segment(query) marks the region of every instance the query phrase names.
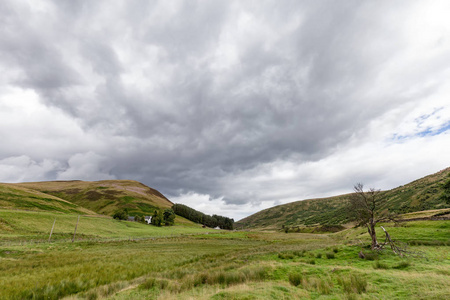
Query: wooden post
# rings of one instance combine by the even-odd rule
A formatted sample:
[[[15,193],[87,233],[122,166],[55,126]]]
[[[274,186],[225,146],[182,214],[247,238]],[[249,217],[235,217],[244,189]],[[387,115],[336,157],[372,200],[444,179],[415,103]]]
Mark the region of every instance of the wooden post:
[[[72,241],[73,244],[75,238],[77,227],[79,221],[80,215],[78,215],[77,223],[76,224],[74,233]]]
[[[57,218],[55,218],[52,228],[50,234],[48,242],[50,243],[53,230],[55,225],[56,219]]]

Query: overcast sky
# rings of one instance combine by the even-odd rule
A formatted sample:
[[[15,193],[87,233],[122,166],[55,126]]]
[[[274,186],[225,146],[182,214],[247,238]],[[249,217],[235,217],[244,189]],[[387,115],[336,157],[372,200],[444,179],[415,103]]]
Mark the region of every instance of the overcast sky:
[[[297,200],[349,193],[356,182],[362,182],[368,187],[390,189],[450,166],[450,1],[213,1],[76,1],[2,0],[0,6],[0,182],[58,180],[134,179],[159,190],[174,202],[183,203],[209,214],[218,214],[239,219],[268,207]]]

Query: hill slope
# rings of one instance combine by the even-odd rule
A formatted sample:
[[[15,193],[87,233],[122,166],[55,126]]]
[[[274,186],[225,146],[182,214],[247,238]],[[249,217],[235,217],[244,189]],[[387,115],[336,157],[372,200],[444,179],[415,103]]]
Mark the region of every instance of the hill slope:
[[[290,226],[307,225],[342,224],[348,222],[345,211],[345,207],[349,194],[326,198],[299,201],[277,206],[272,208],[266,209],[241,220],[235,223],[236,228],[280,229],[284,225]],[[447,180],[450,173],[450,167],[437,173],[425,177],[394,189],[382,192],[381,197],[387,198],[387,205],[390,211],[404,214],[419,211],[434,209],[440,209],[450,207],[440,197],[442,190],[443,183]]]
[[[69,214],[77,214],[94,215],[95,213],[90,210],[60,198],[14,184],[10,184],[0,183],[0,208],[9,209],[15,209],[35,211],[44,211],[57,212]]]
[[[170,208],[173,204],[159,192],[136,181],[128,180],[107,180],[103,181],[90,182],[82,181],[57,181],[10,184],[8,186],[17,190],[22,189],[53,199],[57,199],[86,209],[100,214],[111,215],[118,210],[127,208],[130,215],[140,214],[149,215],[153,213],[155,209],[159,209]]]

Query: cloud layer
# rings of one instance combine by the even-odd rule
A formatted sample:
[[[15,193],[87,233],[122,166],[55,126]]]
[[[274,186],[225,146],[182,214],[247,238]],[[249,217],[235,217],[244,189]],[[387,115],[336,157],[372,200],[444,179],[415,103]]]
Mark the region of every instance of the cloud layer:
[[[274,204],[350,191],[356,181],[381,188],[390,188],[449,166],[450,92],[450,22],[445,12],[450,10],[450,3],[443,1],[428,5],[425,1],[405,2],[380,1],[376,2],[287,1],[29,1],[3,1],[0,5],[0,125],[0,182],[66,179],[135,179],[161,191],[172,199],[209,213],[225,214],[238,219]]]

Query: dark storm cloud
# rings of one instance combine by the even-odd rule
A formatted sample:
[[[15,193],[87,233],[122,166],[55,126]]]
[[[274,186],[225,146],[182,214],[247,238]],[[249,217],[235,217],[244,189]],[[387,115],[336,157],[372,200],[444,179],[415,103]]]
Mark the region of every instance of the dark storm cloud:
[[[264,198],[260,193],[247,191],[244,183],[239,189],[228,189],[234,177],[249,181],[272,168],[277,161],[298,164],[321,161],[360,134],[362,128],[388,111],[419,96],[415,94],[394,95],[416,79],[407,79],[391,90],[385,90],[384,75],[392,68],[391,59],[402,56],[407,43],[403,38],[397,19],[405,10],[401,2],[321,1],[61,1],[46,1],[36,4],[4,1],[0,6],[1,22],[0,65],[10,70],[2,85],[15,86],[35,91],[41,103],[61,111],[83,131],[72,142],[75,149],[72,153],[66,148],[56,157],[60,178],[75,176],[115,178],[137,179],[171,196],[192,192],[223,198],[228,203],[244,203]],[[30,151],[25,153],[34,164],[46,158]],[[71,145],[72,129],[68,129],[66,145]],[[431,95],[438,85],[428,87]],[[59,153],[55,145],[52,153]]]

